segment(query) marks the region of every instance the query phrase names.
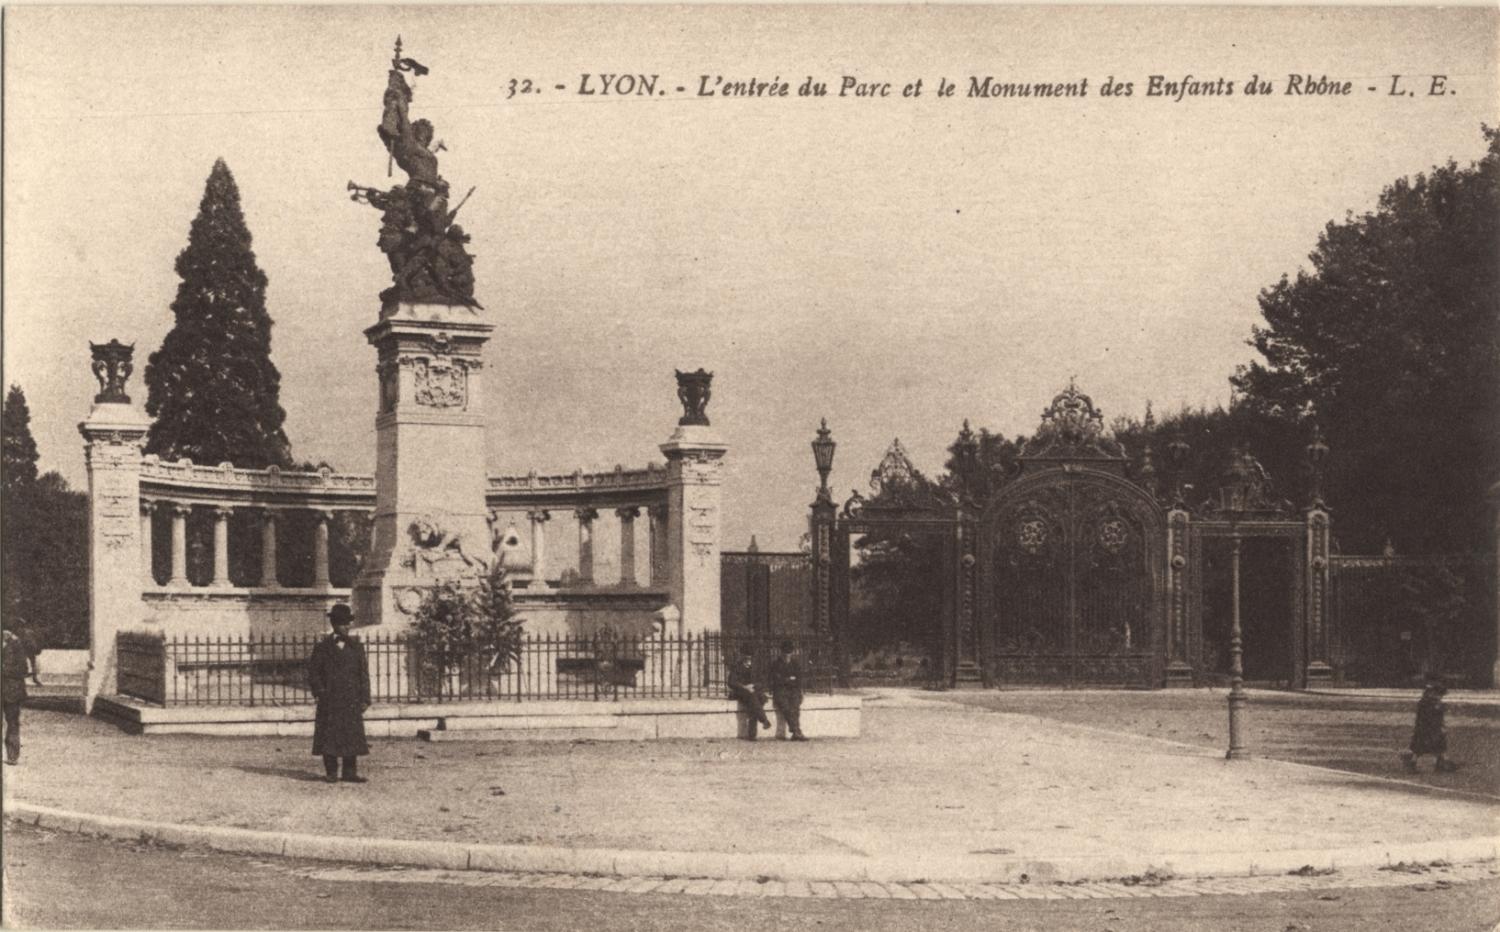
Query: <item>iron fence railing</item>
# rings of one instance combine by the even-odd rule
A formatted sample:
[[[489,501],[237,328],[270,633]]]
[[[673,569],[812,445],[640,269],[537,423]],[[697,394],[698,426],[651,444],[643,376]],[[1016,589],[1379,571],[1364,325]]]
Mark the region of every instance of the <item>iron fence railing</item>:
[[[726,661],[748,645],[758,681],[764,682],[782,641],[791,640],[805,667],[804,690],[831,693],[837,671],[833,646],[828,638],[699,634],[676,637],[631,637],[604,635],[526,635],[515,659],[474,656],[447,663],[426,655],[405,635],[374,634],[362,637],[374,703],[568,700],[599,701],[726,697]],[[123,695],[161,706],[292,706],[315,702],[307,687],[306,664],[320,636],[195,637],[124,633],[118,635],[119,689]]]

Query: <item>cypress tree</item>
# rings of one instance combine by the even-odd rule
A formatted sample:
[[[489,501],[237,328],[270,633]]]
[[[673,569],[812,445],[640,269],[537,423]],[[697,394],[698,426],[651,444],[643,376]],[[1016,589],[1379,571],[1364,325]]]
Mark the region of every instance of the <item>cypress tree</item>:
[[[215,161],[185,247],[174,264],[181,281],[172,309],[176,324],[149,359],[145,374],[148,391],[146,411],[155,418],[144,449],[168,459],[184,458],[211,465],[226,461],[245,468],[291,465],[290,446],[283,430],[285,413],[279,404],[279,373],[269,357],[272,322],[265,308],[266,276],[257,266],[234,178],[222,159]]]
[[[16,488],[36,482],[38,474],[38,452],[30,427],[29,409],[23,391],[18,385],[12,384],[8,390],[0,416],[0,482],[8,497]]]

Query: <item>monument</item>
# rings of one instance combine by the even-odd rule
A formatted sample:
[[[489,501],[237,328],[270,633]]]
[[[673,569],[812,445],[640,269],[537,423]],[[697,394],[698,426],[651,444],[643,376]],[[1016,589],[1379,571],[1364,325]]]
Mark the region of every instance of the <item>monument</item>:
[[[485,499],[486,485],[484,407],[482,387],[483,349],[494,326],[481,318],[482,306],[476,301],[468,235],[454,221],[464,202],[449,208],[450,184],[440,175],[432,123],[409,118],[414,92],[408,78],[429,74],[429,69],[403,54],[398,36],[384,94],[382,119],[376,130],[391,163],[407,174],[407,181],[385,191],[348,182],[352,200],[382,211],[378,245],[389,260],[393,282],[380,295],[379,320],[364,333],[377,352],[378,410],[376,417],[376,504],[370,552],[353,587],[354,612],[359,625],[406,628],[425,591],[440,580],[483,574],[493,560]]]

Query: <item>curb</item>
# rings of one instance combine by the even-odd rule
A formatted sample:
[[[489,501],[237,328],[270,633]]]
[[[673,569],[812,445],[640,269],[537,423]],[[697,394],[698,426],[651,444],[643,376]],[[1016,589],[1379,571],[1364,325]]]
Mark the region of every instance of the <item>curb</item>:
[[[434,869],[656,877],[690,877],[732,880],[776,879],[781,880],[909,883],[928,881],[963,883],[1071,882],[1127,877],[1156,872],[1181,877],[1281,874],[1300,868],[1376,867],[1403,862],[1471,862],[1500,860],[1500,836],[1334,849],[1039,858],[973,856],[887,856],[856,858],[846,855],[817,855],[593,849],[322,836],[207,826],[196,826],[81,813],[13,801],[6,809],[6,819],[55,831],[210,848],[227,852]]]

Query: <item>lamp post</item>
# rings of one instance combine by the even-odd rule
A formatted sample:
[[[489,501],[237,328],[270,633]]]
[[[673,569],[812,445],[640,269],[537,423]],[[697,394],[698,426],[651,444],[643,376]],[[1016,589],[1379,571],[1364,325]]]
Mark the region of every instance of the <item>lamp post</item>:
[[[816,468],[820,477],[820,487],[817,493],[816,504],[833,505],[833,500],[828,485],[828,478],[831,471],[836,446],[824,417],[817,432],[817,438],[811,444],[815,459]]]
[[[1231,461],[1221,486],[1219,506],[1222,512],[1228,515],[1231,527],[1231,576],[1230,689],[1228,697],[1229,743],[1226,758],[1232,760],[1249,758],[1250,753],[1243,740],[1243,710],[1248,701],[1243,686],[1243,648],[1240,587],[1241,575],[1241,539],[1238,526],[1239,513],[1248,505],[1248,488],[1254,476],[1246,455],[1236,448],[1231,454]]]

